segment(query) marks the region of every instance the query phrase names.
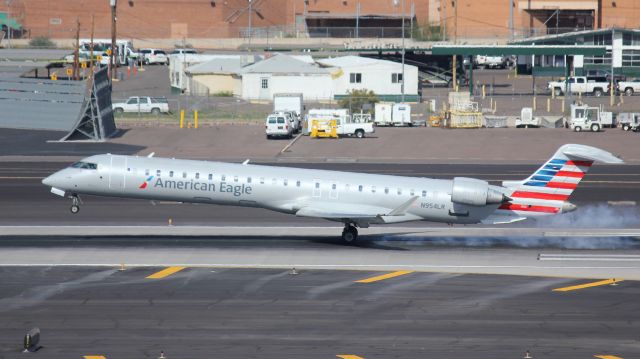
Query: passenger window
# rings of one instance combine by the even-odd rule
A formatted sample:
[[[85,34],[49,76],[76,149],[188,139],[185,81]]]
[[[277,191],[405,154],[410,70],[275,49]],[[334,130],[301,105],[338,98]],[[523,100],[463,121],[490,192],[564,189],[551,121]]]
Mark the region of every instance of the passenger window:
[[[336,190],[337,186],[335,183],[333,184],[332,185],[332,190]]]
[[[410,190],[410,195],[413,196],[414,196],[415,193],[413,189]]]
[[[199,173],[195,173],[195,179],[199,179]]]
[[[363,187],[364,186],[360,185],[358,187],[359,192],[362,192],[363,191]]]
[[[174,172],[172,171],[170,171],[169,174],[170,177],[173,177]]]
[[[131,172],[131,168],[129,166],[127,169],[127,172]]]
[[[345,190],[347,193],[350,189],[350,185],[349,184],[345,184]]]
[[[301,182],[299,179],[296,183],[296,186],[299,187],[301,186]]]
[[[288,185],[288,181],[289,180],[285,179],[283,181],[284,186],[287,186]]]
[[[387,194],[389,193],[389,188],[387,187],[386,186],[384,191],[386,195]]]
[[[315,188],[318,189],[320,188],[320,183],[316,182],[315,184]]]
[[[187,178],[187,173],[185,172],[183,172],[182,176],[183,178]]]
[[[277,185],[277,179],[275,178],[272,179],[272,184],[273,186]]]
[[[422,197],[426,197],[427,193],[427,191],[422,191]]]
[[[397,190],[397,194],[400,195],[402,194],[402,191],[399,187]]]
[[[150,172],[150,170],[148,169],[145,170],[145,175],[148,176],[149,176]]]
[[[234,176],[234,182],[238,182],[238,176]]]
[[[250,177],[247,178],[247,183],[251,183],[252,182],[252,178]]]
[[[161,176],[161,170],[157,170],[156,172],[156,176],[159,177]]]
[[[221,177],[221,181],[225,181],[226,175],[222,175]]]
[[[260,184],[264,184],[264,179],[262,176],[260,179]]]
[[[372,186],[371,188],[371,192],[374,193],[376,193],[376,186]]]
[[[210,181],[213,180],[213,176],[214,175],[210,174],[209,173],[208,178]]]

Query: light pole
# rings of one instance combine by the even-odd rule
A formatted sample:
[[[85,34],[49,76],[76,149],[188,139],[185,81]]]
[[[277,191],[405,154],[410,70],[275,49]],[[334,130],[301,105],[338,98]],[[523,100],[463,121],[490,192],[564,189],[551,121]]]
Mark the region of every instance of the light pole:
[[[252,4],[252,0],[248,0],[249,6],[249,17],[248,21],[249,37],[249,45],[251,45],[252,35],[252,11],[253,13]]]
[[[109,64],[109,71],[111,79],[117,79],[117,67],[115,59],[117,51],[116,50],[116,23],[117,19],[116,16],[116,12],[117,0],[110,0],[111,13],[112,17],[111,36],[111,52]]]
[[[394,0],[394,5],[398,7],[398,2],[401,2],[401,17],[402,15],[401,24],[402,28],[401,31],[402,40],[401,45],[402,46],[401,57],[402,68],[401,72],[401,102],[405,102],[405,43],[405,0]]]

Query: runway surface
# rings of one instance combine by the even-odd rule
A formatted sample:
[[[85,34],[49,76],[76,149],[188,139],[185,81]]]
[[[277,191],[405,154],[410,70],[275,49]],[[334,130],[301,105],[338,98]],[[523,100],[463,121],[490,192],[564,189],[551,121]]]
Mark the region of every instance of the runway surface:
[[[70,201],[50,193],[48,188],[41,184],[41,179],[68,164],[57,162],[0,162],[0,197],[3,201],[0,211],[0,225],[152,225],[167,224],[170,217],[175,225],[280,225],[284,223],[292,225],[328,225],[327,221],[301,218],[259,209],[171,203],[159,203],[153,206],[150,201],[83,196],[84,203],[78,215],[69,214]],[[602,225],[601,221],[612,219],[614,226],[633,226],[637,216],[637,207],[622,209],[622,214],[608,210],[604,214],[601,206],[609,202],[631,201],[640,202],[640,166],[623,165],[619,166],[594,166],[571,197],[571,201],[583,207],[590,217],[586,224]],[[447,165],[336,163],[320,163],[316,164],[277,164],[280,165],[374,173],[440,178],[451,178],[457,176],[477,177],[497,183],[503,180],[516,180],[525,178],[536,169],[536,165]]]
[[[366,271],[299,270],[297,276],[284,269],[132,268],[121,271],[115,268],[75,267],[0,267],[0,358],[18,358],[23,335],[34,326],[41,329],[41,349],[34,356],[57,359],[99,355],[109,358],[157,358],[162,350],[167,358],[334,358],[344,355],[354,355],[346,358],[437,358],[460,359],[493,358],[523,358],[527,349],[534,358],[592,358],[596,355],[610,355],[614,358],[636,358],[640,355],[638,306],[639,282],[623,281],[610,285],[579,286],[586,281],[573,279],[407,272],[386,274]]]

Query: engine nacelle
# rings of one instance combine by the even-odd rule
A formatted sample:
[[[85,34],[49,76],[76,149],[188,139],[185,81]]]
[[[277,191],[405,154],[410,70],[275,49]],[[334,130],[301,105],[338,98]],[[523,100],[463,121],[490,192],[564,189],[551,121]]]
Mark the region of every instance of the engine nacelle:
[[[455,177],[452,182],[452,187],[451,198],[452,202],[474,206],[485,206],[489,204],[497,204],[505,202],[508,198],[502,193],[490,187],[489,183],[485,181],[472,178],[459,177]]]

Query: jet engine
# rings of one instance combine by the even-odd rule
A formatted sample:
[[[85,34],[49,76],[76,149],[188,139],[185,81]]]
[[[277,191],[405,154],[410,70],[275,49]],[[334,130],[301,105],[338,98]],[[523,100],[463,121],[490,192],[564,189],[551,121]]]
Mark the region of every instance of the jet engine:
[[[510,199],[502,193],[490,186],[488,182],[481,180],[471,178],[459,177],[455,177],[452,182],[452,187],[451,198],[452,202],[462,204],[474,206],[485,206],[489,204],[499,204],[507,201]]]

